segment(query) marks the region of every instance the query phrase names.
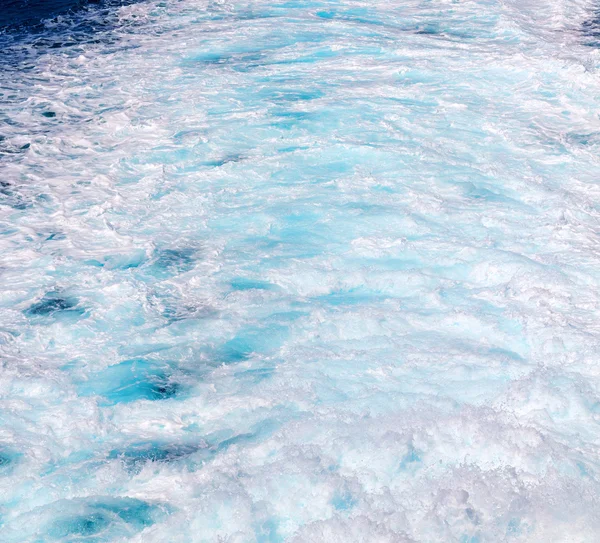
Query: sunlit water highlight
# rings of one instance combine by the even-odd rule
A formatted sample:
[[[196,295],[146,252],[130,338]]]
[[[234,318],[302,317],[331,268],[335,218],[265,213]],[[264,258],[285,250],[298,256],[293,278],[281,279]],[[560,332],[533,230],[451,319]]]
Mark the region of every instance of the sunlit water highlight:
[[[589,2],[445,1],[214,2],[174,1],[95,5],[1,36],[0,185],[0,540],[4,542],[461,542],[595,542],[600,534],[600,187],[600,92],[597,8]]]

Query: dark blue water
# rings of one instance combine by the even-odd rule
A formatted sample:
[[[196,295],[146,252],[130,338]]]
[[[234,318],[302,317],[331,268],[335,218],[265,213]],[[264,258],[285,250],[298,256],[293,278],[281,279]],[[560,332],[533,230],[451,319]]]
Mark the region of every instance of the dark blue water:
[[[8,69],[27,72],[36,64],[38,55],[51,50],[71,48],[71,54],[80,54],[78,46],[95,43],[113,43],[116,39],[115,30],[129,26],[136,26],[135,22],[129,20],[125,26],[119,19],[117,13],[119,7],[137,3],[141,0],[0,0],[0,66],[4,69]],[[11,94],[0,93],[0,102]]]
[[[0,0],[0,32],[20,30],[32,31],[44,21],[53,19],[59,16],[68,18],[86,9],[110,10],[118,6],[133,3],[137,0]]]
[[[44,19],[47,19],[79,9],[90,3],[98,3],[98,0],[2,0],[0,3],[0,27],[10,27],[35,24]]]
[[[584,22],[582,26],[582,30],[584,37],[586,45],[596,47],[600,47],[600,8],[594,12],[592,16]]]

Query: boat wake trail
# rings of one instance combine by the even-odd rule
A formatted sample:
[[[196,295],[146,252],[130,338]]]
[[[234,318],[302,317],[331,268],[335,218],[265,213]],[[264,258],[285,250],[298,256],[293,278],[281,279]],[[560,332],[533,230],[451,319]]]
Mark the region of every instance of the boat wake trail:
[[[5,542],[458,542],[591,542],[600,534],[600,368],[600,188],[599,49],[593,5],[569,0],[546,3],[511,0],[368,2],[353,0],[302,2],[171,0],[87,5],[0,34],[0,496],[0,539]]]

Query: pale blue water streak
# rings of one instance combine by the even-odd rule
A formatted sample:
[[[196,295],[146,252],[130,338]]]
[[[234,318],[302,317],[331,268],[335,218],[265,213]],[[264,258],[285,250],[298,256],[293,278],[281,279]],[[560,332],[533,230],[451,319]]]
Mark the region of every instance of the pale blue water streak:
[[[360,542],[596,541],[600,528],[599,327],[599,52],[588,39],[595,8],[588,3],[459,2],[210,2],[185,0],[130,4],[108,12],[88,10],[47,22],[34,36],[2,35],[1,112],[0,267],[0,540],[37,542]]]

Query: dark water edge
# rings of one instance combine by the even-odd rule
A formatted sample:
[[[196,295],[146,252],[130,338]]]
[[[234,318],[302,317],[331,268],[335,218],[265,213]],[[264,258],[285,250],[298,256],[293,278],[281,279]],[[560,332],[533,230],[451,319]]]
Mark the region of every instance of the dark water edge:
[[[136,27],[137,21],[128,21],[124,26],[117,16],[119,7],[142,2],[145,0],[0,0],[0,71],[9,67],[27,69],[23,63],[31,64],[39,54],[56,49],[72,48],[98,42],[109,43],[116,40],[115,30],[127,31],[127,26]]]
[[[13,28],[38,24],[42,20],[58,16],[81,8],[89,4],[97,4],[101,0],[0,0],[0,28],[14,27]]]
[[[18,160],[28,152],[31,138],[52,132],[54,124],[85,122],[81,118],[64,116],[61,120],[55,119],[56,113],[50,109],[40,109],[38,117],[24,123],[13,115],[11,111],[19,111],[17,104],[24,102],[28,95],[27,88],[40,82],[38,63],[40,56],[56,54],[74,57],[86,53],[91,46],[102,44],[103,53],[110,53],[122,48],[136,47],[127,43],[120,46],[120,40],[124,34],[136,32],[139,22],[135,19],[122,20],[119,16],[119,7],[141,2],[145,0],[0,0],[0,170],[3,162]],[[15,189],[12,182],[0,175],[0,199],[15,209],[24,209],[36,205],[36,197]],[[28,135],[25,142],[17,138],[16,143],[8,136],[18,134]]]
[[[585,21],[582,26],[582,32],[584,39],[584,43],[589,46],[594,47],[600,47],[600,9],[597,9],[590,18]]]
[[[0,0],[0,33],[31,32],[41,26],[43,22],[61,16],[68,18],[77,14],[89,8],[108,9],[137,2],[141,0]]]

